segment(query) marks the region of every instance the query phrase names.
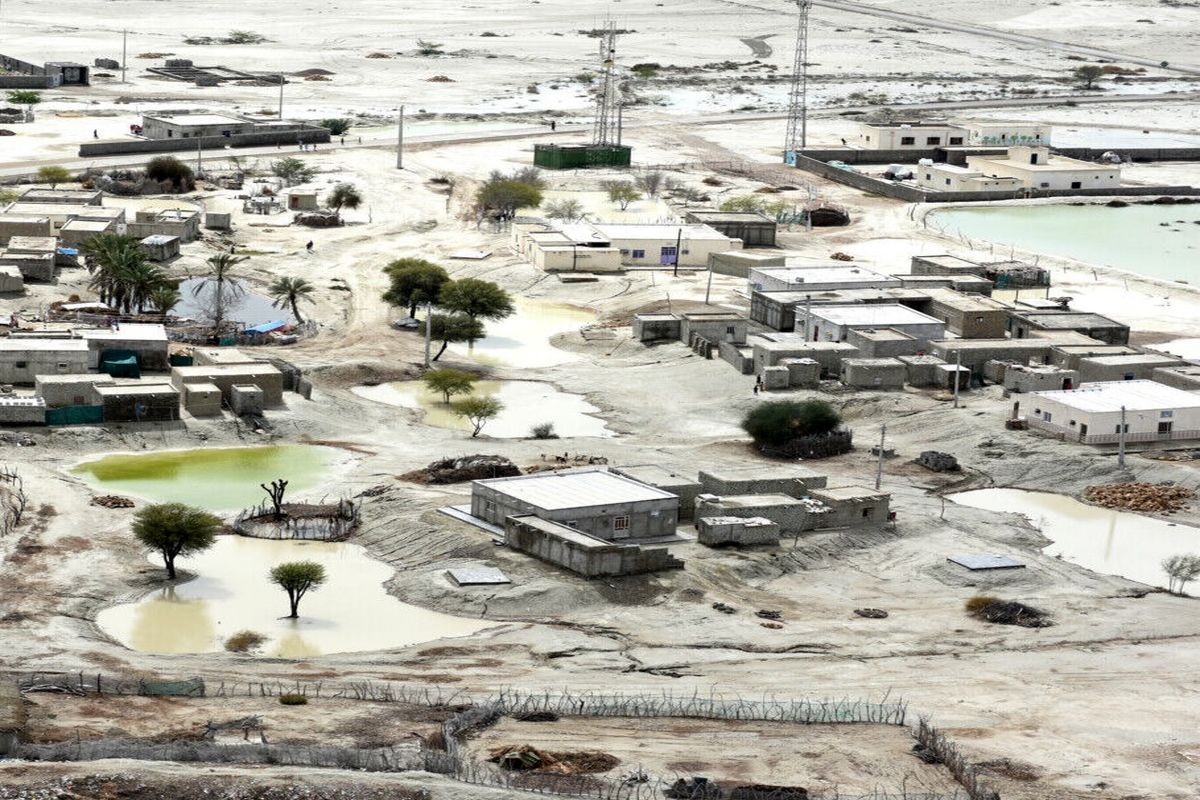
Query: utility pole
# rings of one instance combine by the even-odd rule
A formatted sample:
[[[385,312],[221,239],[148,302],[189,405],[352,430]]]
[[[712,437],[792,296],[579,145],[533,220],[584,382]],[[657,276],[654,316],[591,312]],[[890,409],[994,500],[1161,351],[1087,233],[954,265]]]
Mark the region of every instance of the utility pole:
[[[1120,410],[1120,423],[1118,433],[1118,466],[1125,467],[1126,435],[1126,407],[1123,405]]]
[[[678,272],[679,262],[681,254],[682,232],[682,227],[679,227],[677,235],[677,242],[675,252],[673,270],[673,276],[677,276]]]
[[[432,317],[432,302],[427,300],[426,309],[425,327],[424,350],[424,365],[427,370],[431,367],[431,339]]]
[[[956,352],[956,359],[955,363],[956,367],[954,377],[953,396],[954,394],[954,408],[959,408],[959,394],[961,363],[961,351],[959,348]]]
[[[809,342],[811,333],[811,295],[806,293],[805,300],[804,340]]]
[[[711,259],[708,266],[708,278],[706,287],[705,302],[706,305],[710,304],[710,297],[713,272]]]
[[[126,77],[127,63],[127,30],[123,30],[123,41],[122,54],[121,69],[122,73],[121,80],[122,83],[127,83]]]
[[[283,119],[284,89],[285,77],[282,71],[279,75],[279,91],[278,114],[278,119],[281,123]]]
[[[202,173],[202,140],[199,136],[197,139],[197,158],[196,177],[199,178]]]
[[[785,162],[793,163],[794,155],[806,147],[807,139],[807,81],[808,23],[812,0],[798,0],[798,23],[792,82],[789,94],[788,124],[785,145]]]
[[[886,423],[881,425],[880,440],[878,450],[878,455],[875,485],[875,489],[879,490],[881,486],[884,457],[884,449],[886,433]]]
[[[397,146],[396,167],[399,171],[403,169],[404,122],[405,105],[399,107],[397,122],[398,127],[397,140]]]

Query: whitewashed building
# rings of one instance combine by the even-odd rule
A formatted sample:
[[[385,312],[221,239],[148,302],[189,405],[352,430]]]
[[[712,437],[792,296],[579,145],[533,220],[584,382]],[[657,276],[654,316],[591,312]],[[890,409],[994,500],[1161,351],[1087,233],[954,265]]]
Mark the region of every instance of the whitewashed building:
[[[1113,444],[1120,440],[1122,411],[1124,407],[1126,442],[1150,442],[1200,439],[1200,395],[1148,380],[1083,383],[1078,389],[1035,392],[1024,402],[1024,412],[1031,427],[1057,434],[1066,440],[1092,444]]]

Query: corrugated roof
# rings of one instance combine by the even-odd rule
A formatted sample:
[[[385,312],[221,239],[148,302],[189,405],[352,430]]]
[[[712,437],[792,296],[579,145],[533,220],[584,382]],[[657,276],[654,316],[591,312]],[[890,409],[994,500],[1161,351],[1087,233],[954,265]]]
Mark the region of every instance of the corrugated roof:
[[[573,508],[583,508],[652,500],[678,500],[675,495],[606,471],[585,469],[536,474],[516,477],[482,480],[477,483],[539,508],[547,510],[563,510]]]

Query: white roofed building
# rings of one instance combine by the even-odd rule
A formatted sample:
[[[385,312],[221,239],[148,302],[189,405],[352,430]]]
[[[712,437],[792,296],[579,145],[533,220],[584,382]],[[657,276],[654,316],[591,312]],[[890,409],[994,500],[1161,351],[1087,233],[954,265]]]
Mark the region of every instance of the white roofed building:
[[[1123,408],[1126,442],[1152,442],[1200,439],[1200,395],[1148,380],[1083,383],[1078,389],[1036,392],[1023,402],[1023,412],[1031,427],[1058,434],[1062,439],[1090,444],[1114,444],[1120,440]]]

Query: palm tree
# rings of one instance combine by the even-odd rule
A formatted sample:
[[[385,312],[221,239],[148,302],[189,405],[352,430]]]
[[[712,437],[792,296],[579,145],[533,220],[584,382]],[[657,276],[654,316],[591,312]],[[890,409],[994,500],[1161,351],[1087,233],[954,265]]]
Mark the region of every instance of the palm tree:
[[[290,307],[292,313],[298,323],[304,323],[298,308],[298,301],[302,299],[311,302],[315,302],[311,296],[315,287],[304,278],[280,277],[269,287],[269,294],[273,299],[273,305],[278,308]]]
[[[179,290],[168,283],[165,283],[155,289],[147,296],[150,303],[161,315],[165,316],[181,301],[181,296]]]
[[[158,266],[148,263],[143,259],[125,263],[117,276],[125,301],[124,309],[127,313],[133,311],[142,312],[151,295],[166,284],[167,279],[165,274]]]
[[[213,328],[215,333],[219,333],[224,315],[226,301],[244,294],[244,288],[234,280],[232,274],[237,265],[247,260],[245,257],[237,257],[227,253],[220,253],[209,258],[207,262],[211,270],[209,278],[197,284],[193,289],[193,296],[199,296],[210,282],[215,284],[213,306]]]

